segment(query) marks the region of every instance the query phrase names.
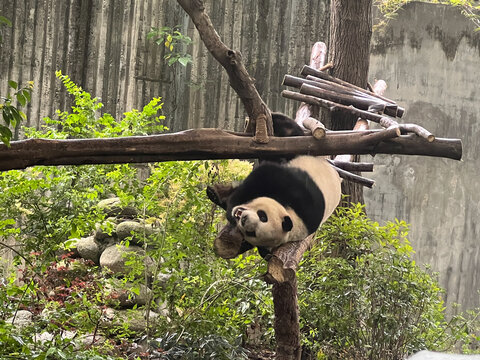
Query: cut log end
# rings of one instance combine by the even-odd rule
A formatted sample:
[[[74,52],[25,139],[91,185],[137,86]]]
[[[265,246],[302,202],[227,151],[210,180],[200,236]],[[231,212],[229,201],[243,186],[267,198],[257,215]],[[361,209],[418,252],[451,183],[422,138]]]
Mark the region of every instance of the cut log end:
[[[326,130],[322,128],[317,128],[313,130],[312,134],[314,138],[319,139],[324,138],[326,135]]]
[[[311,117],[308,117],[302,121],[302,125],[311,132],[314,138],[319,139],[320,139],[326,136],[326,129],[324,125],[319,121]]]

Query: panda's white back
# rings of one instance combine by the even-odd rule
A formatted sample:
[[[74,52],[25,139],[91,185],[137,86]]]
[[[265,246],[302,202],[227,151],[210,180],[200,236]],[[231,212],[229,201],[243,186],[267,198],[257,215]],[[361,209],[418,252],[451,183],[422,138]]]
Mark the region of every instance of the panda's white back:
[[[325,210],[321,225],[330,216],[338,205],[341,199],[341,180],[337,172],[328,162],[325,158],[321,157],[308,156],[300,156],[295,158],[288,163],[288,166],[298,168],[308,173],[313,180],[322,192],[325,200]]]

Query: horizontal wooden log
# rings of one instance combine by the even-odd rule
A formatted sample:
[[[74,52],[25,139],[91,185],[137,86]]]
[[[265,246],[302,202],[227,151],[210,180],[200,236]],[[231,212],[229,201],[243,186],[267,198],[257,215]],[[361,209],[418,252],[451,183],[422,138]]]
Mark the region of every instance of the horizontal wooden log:
[[[283,138],[272,137],[268,144],[255,143],[251,137],[233,135],[218,129],[197,129],[168,134],[117,138],[60,140],[56,139],[31,139],[11,142],[11,148],[0,144],[0,170],[21,169],[37,165],[73,165],[92,164],[137,163],[179,160],[192,160],[237,158],[241,159],[279,157],[299,154],[322,155],[353,154],[403,154],[442,157],[460,160],[462,155],[462,144],[460,139],[436,139],[430,143],[424,139],[414,135],[407,135],[377,143],[372,142],[372,137],[383,130],[353,131],[336,133],[328,132],[321,140],[308,136]]]
[[[301,74],[305,76],[311,75],[320,78],[330,81],[335,82],[342,85],[351,87],[360,91],[365,92],[372,96],[376,97],[386,102],[395,103],[394,101],[383,96],[370,91],[368,91],[352,84],[342,80],[334,77],[324,72],[315,69],[309,66],[305,65],[302,69]],[[404,109],[398,106],[396,117],[402,117],[404,113]]]
[[[353,88],[349,87],[333,82],[326,80],[309,75],[305,78],[308,80],[313,81],[318,84],[318,88],[319,87],[332,91],[344,94],[361,97],[366,99],[370,99],[375,102],[380,102],[390,106],[397,106],[397,104],[388,102],[373,96],[365,92],[360,91]],[[396,117],[396,111],[391,115]]]
[[[303,84],[301,89],[308,94],[294,92],[286,90],[282,91],[281,96],[314,105],[317,105],[327,109],[332,112],[336,111],[340,111],[353,114],[359,116],[360,118],[370,120],[379,124],[384,127],[398,126],[402,127],[395,120],[372,112],[359,109],[354,107],[341,104],[312,95],[316,93],[316,88],[307,84]],[[404,130],[413,132],[419,136],[423,137],[429,141],[432,141],[436,137],[427,130],[416,124],[415,126],[403,127]]]

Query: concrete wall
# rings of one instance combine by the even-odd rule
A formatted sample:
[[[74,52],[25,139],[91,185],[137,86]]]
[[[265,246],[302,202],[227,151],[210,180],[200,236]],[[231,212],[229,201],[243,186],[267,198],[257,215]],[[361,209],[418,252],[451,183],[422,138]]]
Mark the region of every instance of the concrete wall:
[[[368,214],[377,220],[403,219],[411,224],[410,237],[418,262],[431,264],[434,271],[438,271],[441,284],[445,288],[448,303],[457,302],[468,308],[480,305],[478,290],[480,286],[480,160],[479,156],[480,148],[480,33],[474,33],[475,26],[454,8],[420,3],[410,3],[384,30],[375,32],[372,49],[370,78],[383,78],[389,85],[386,96],[396,100],[407,109],[402,122],[418,123],[431,131],[438,137],[462,138],[464,153],[462,162],[434,158],[403,156],[376,156],[374,176],[377,184],[373,191],[365,190]]]

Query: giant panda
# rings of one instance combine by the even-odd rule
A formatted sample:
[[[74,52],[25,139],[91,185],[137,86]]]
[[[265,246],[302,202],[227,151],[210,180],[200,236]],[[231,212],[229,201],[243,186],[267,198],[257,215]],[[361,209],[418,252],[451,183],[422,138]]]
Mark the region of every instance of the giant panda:
[[[341,182],[338,174],[323,157],[299,156],[284,164],[264,162],[251,172],[243,182],[237,186],[226,200],[225,205],[228,221],[240,231],[248,244],[244,246],[242,252],[253,246],[258,247],[262,256],[284,243],[301,240],[315,232],[320,225],[331,215],[339,203],[341,196]]]
[[[265,258],[273,249],[287,242],[301,240],[315,232],[320,225],[331,215],[339,203],[341,196],[341,182],[337,172],[332,168],[325,158],[309,156],[290,157],[265,160],[261,159],[259,166],[253,170],[243,182],[233,187],[232,185],[207,187],[207,194],[211,201],[225,209],[227,218],[231,226],[240,233],[235,236],[241,236],[243,239],[237,255],[257,246],[261,256]],[[273,112],[272,117],[275,136],[305,136],[304,130],[291,118],[281,113]]]

